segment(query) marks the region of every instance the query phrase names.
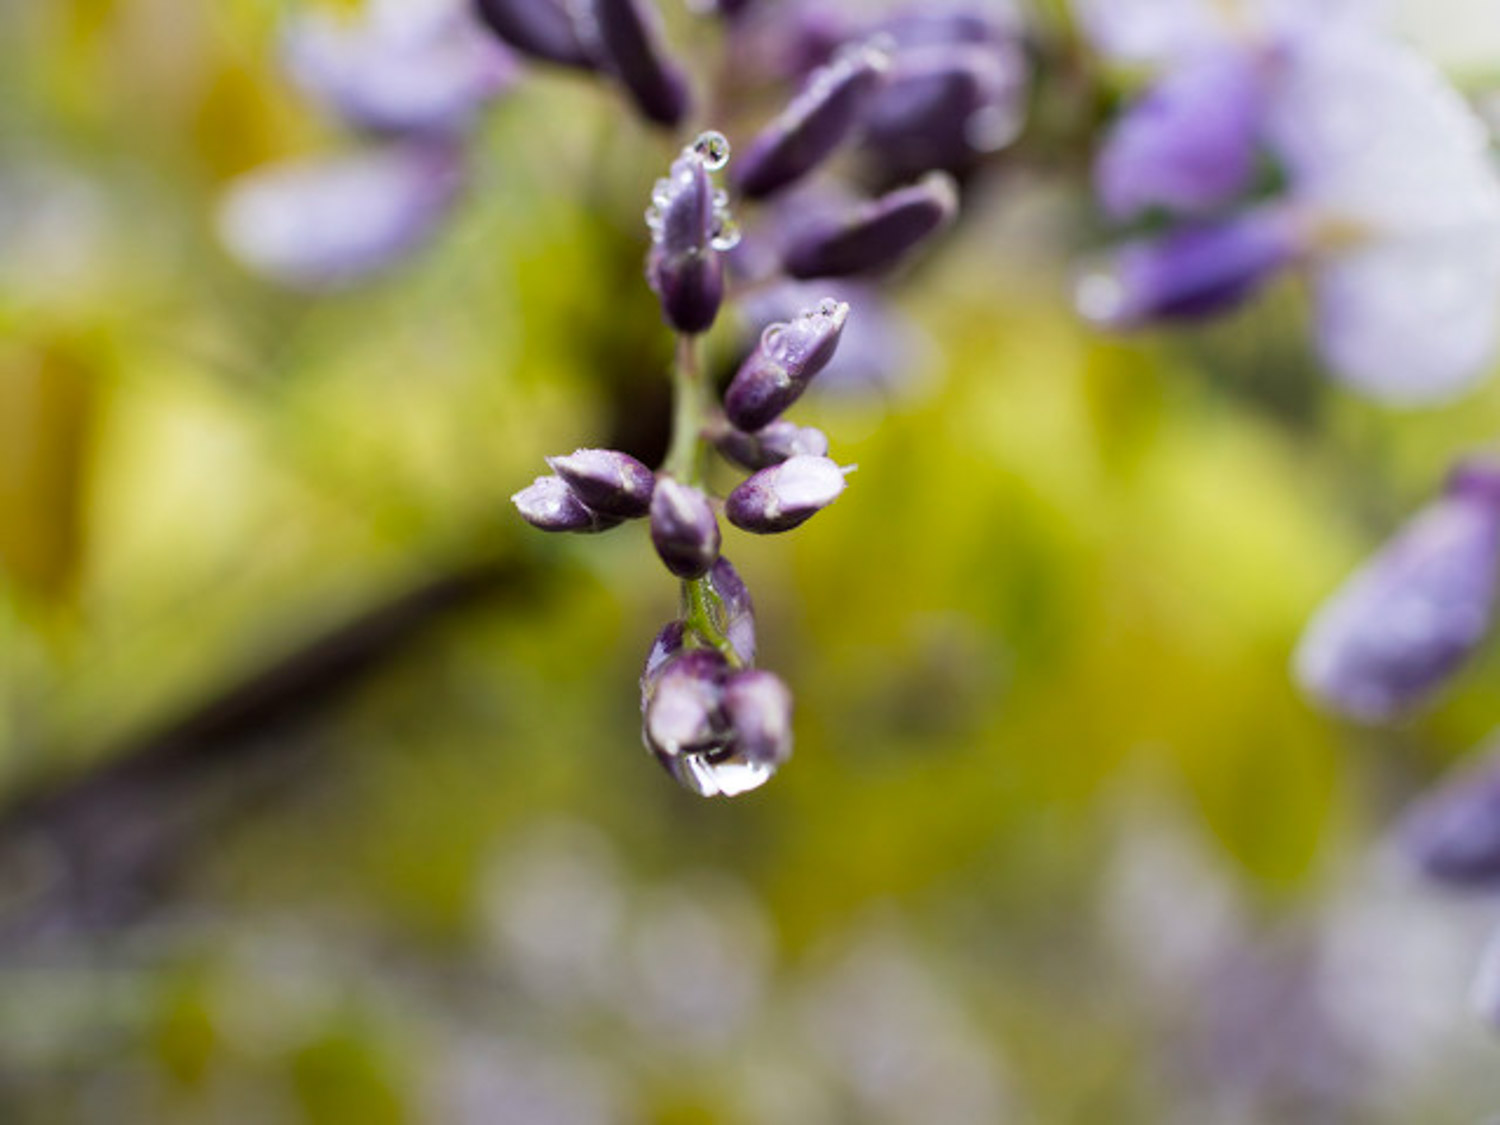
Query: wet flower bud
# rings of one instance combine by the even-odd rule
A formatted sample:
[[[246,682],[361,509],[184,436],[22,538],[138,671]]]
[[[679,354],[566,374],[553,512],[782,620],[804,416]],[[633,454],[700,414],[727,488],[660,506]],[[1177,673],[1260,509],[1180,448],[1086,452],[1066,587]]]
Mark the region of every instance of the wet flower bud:
[[[735,569],[726,558],[719,556],[706,578],[717,601],[716,624],[742,665],[754,665],[757,647],[756,631],[753,604],[749,591]]]
[[[891,266],[952,220],[958,209],[957,189],[952,178],[943,173],[932,173],[914,185],[887,193],[840,218],[809,223],[791,239],[783,257],[786,272],[794,278],[839,277],[880,270]]]
[[[1479,761],[1461,770],[1423,798],[1408,811],[1398,830],[1401,848],[1423,874],[1437,881],[1474,889],[1500,889],[1500,750],[1491,750]]]
[[[751,470],[765,468],[797,455],[825,456],[830,451],[827,436],[816,428],[799,426],[785,419],[779,419],[752,433],[731,429],[717,439],[717,446],[726,457]]]
[[[480,18],[498,36],[515,49],[540,60],[570,67],[592,68],[594,63],[580,36],[567,0],[476,0],[475,5]]]
[[[1303,689],[1328,708],[1363,722],[1386,721],[1429,700],[1462,667],[1488,634],[1493,621],[1500,556],[1500,469],[1472,463],[1456,474],[1445,496],[1418,514],[1319,609],[1296,648],[1294,671]]]
[[[1206,50],[1173,69],[1114,124],[1101,149],[1095,167],[1096,191],[1107,214],[1118,220],[1128,220],[1154,208],[1189,214],[1206,212],[1231,202],[1248,188],[1254,173],[1265,105],[1260,60],[1256,55],[1237,47]]]
[[[659,15],[650,0],[586,0],[593,19],[592,31],[597,40],[600,56],[628,92],[642,114],[650,121],[670,128],[679,125],[687,114],[689,100],[686,82],[680,71],[663,56],[658,40]]]
[[[788,322],[769,325],[763,333],[758,346],[740,367],[725,394],[724,407],[730,422],[741,431],[760,431],[797,400],[811,381],[833,357],[849,311],[849,305],[828,298]]]
[[[835,500],[846,487],[844,470],[827,457],[795,456],[780,464],[755,473],[731,493],[726,502],[726,515],[735,526],[747,531],[764,534],[786,531],[799,525]]]
[[[579,449],[569,456],[548,458],[547,463],[587,507],[600,514],[623,518],[637,518],[648,513],[656,479],[651,470],[635,458],[617,451],[601,449]]]
[[[728,667],[722,655],[712,649],[695,649],[682,652],[668,661],[646,685],[643,696],[643,734],[647,745],[674,774],[676,760],[685,755],[708,753],[724,745],[727,729],[722,704],[722,686]]]
[[[648,281],[661,300],[664,317],[680,333],[698,334],[711,327],[722,301],[724,289],[723,252],[738,243],[738,232],[729,216],[724,193],[716,191],[708,173],[723,167],[729,156],[728,142],[719,133],[707,132],[682,152],[672,165],[669,175],[656,183],[646,218],[653,238],[647,269]]]
[[[1302,231],[1287,213],[1266,207],[1222,222],[1182,228],[1158,238],[1143,239],[1122,247],[1104,268],[1087,272],[1078,282],[1075,298],[1080,313],[1091,322],[1107,328],[1133,328],[1160,321],[1198,318],[1220,313],[1237,306],[1298,257],[1302,249]]]
[[[658,553],[669,571],[684,579],[698,578],[707,573],[718,556],[721,538],[716,516],[708,497],[699,489],[683,484],[668,476],[659,476],[650,507],[651,536]]]
[[[748,669],[730,674],[724,683],[722,704],[727,722],[732,731],[735,754],[747,762],[775,767],[786,761],[792,753],[792,696],[780,678],[766,671]]]
[[[842,52],[833,62],[813,73],[794,100],[756,138],[738,165],[736,180],[741,191],[749,198],[763,198],[799,179],[828,157],[853,130],[865,105],[877,89],[890,60],[884,50],[872,44],[862,44]]]
[[[561,477],[551,475],[536,478],[533,484],[513,495],[511,499],[524,519],[539,529],[546,531],[591,532],[605,530],[618,524],[620,519],[592,511],[569,487]]]

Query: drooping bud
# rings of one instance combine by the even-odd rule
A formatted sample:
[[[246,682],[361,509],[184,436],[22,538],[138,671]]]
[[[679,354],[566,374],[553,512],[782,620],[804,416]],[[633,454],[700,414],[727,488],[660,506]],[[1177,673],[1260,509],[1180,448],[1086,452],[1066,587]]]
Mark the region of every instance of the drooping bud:
[[[893,265],[952,220],[958,209],[957,186],[946,173],[932,173],[914,185],[892,191],[841,217],[809,223],[791,239],[782,259],[787,273],[794,278],[841,277],[882,270]]]
[[[699,334],[711,327],[722,301],[724,289],[724,266],[722,253],[738,243],[739,233],[729,216],[725,194],[715,190],[709,174],[725,166],[729,156],[728,142],[719,133],[705,132],[674,161],[668,176],[657,181],[646,217],[653,239],[647,267],[648,282],[661,300],[665,320],[680,333]]]
[[[980,157],[1004,148],[1018,136],[1025,116],[1026,66],[1024,53],[1013,43],[1002,48],[989,46],[930,46],[898,51],[886,83],[865,112],[864,141],[877,157],[888,182],[898,182],[935,169],[957,174],[970,168]]]
[[[643,734],[647,745],[669,769],[676,773],[677,763],[682,756],[707,754],[722,747],[726,739],[727,729],[722,704],[722,686],[728,667],[723,655],[712,649],[684,650],[672,658],[651,678],[643,683]]]
[[[737,167],[736,179],[741,192],[751,199],[763,198],[800,179],[829,156],[854,129],[866,104],[878,88],[890,58],[881,46],[867,42],[844,50],[834,61],[814,72],[792,102],[758,135]]]
[[[1417,802],[1404,817],[1398,830],[1400,847],[1422,873],[1431,879],[1469,889],[1500,889],[1500,750],[1491,749],[1477,762],[1458,772]]]
[[[511,498],[522,517],[529,523],[541,530],[556,532],[592,532],[604,530],[619,525],[619,518],[594,512],[579,498],[560,476],[549,475],[537,478],[532,485],[514,494]]]
[[[668,476],[659,476],[650,507],[651,534],[656,550],[669,571],[678,577],[692,579],[704,576],[718,557],[721,539],[718,523],[711,502],[701,490],[681,483]]]
[[[1321,607],[1305,631],[1295,654],[1294,671],[1303,689],[1328,708],[1364,723],[1386,721],[1431,699],[1468,660],[1488,634],[1493,622],[1500,562],[1500,468],[1470,463],[1454,476],[1445,496],[1419,513]]]
[[[594,62],[581,37],[567,0],[475,0],[477,12],[485,24],[506,43],[518,50],[539,60],[565,66],[592,69]]]
[[[755,473],[730,494],[726,502],[726,515],[735,526],[747,531],[764,534],[786,531],[799,525],[834,501],[843,491],[846,485],[844,470],[827,457],[795,456],[782,463]]]
[[[723,707],[726,719],[733,732],[735,755],[747,763],[775,768],[787,760],[792,753],[792,695],[782,681],[771,673],[761,670],[747,669],[729,674],[723,689]]]
[[[569,456],[548,458],[547,463],[587,507],[600,514],[622,518],[637,518],[648,513],[656,476],[639,460],[621,452],[603,449],[579,449]]]
[[[217,218],[218,233],[226,249],[244,266],[269,280],[296,289],[314,291],[342,288],[398,264],[426,244],[456,200],[463,178],[461,158],[448,144],[407,142],[342,156],[289,162],[257,169],[234,181],[222,201]]]
[[[799,426],[785,419],[778,419],[752,434],[731,428],[717,439],[717,447],[727,457],[750,470],[765,468],[797,455],[824,456],[829,452],[829,443],[825,434],[816,428]]]
[[[651,0],[585,0],[593,17],[592,33],[596,37],[600,55],[610,70],[619,80],[643,115],[652,122],[670,128],[678,126],[685,117],[689,106],[688,87],[681,71],[665,57],[659,43],[659,15]]]
[[[1215,315],[1237,306],[1298,258],[1304,246],[1301,226],[1287,213],[1271,208],[1262,208],[1225,221],[1182,228],[1160,237],[1139,240],[1123,246],[1103,268],[1086,272],[1076,287],[1075,301],[1082,316],[1099,326],[1118,329],[1139,327],[1155,322],[1197,318]]]
[[[761,430],[797,400],[812,380],[833,357],[850,309],[847,304],[828,298],[788,322],[768,325],[755,349],[740,367],[725,394],[725,411],[733,426],[750,433]]]
[[[1167,72],[1166,76],[1116,122],[1104,142],[1095,165],[1095,186],[1104,211],[1115,220],[1129,220],[1157,207],[1178,214],[1202,214],[1232,202],[1249,186],[1255,170],[1264,112],[1262,61],[1253,53],[1237,47],[1201,51]]]
[[[707,581],[718,603],[715,609],[715,625],[728,642],[742,666],[754,665],[757,648],[756,630],[753,603],[747,587],[735,569],[726,558],[720,555],[707,575]]]

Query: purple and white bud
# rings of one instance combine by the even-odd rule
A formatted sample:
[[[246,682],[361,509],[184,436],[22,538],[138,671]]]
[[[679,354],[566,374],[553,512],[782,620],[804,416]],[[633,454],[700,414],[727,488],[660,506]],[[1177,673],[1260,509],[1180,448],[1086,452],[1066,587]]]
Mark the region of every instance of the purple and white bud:
[[[1363,722],[1384,722],[1430,700],[1463,666],[1489,634],[1493,623],[1500,558],[1500,469],[1472,463],[1455,475],[1444,497],[1426,507],[1350,579],[1318,611],[1304,633],[1295,654],[1294,672],[1304,690],[1329,709]]]
[[[1500,750],[1491,749],[1475,762],[1446,779],[1437,789],[1421,798],[1404,816],[1397,832],[1401,850],[1427,878],[1467,889],[1500,890]]]
[[[593,511],[579,498],[561,477],[549,475],[537,478],[532,485],[514,494],[511,498],[522,517],[529,523],[541,530],[553,532],[593,532],[606,530],[619,524],[620,519]]]
[[[1172,70],[1119,118],[1105,139],[1095,165],[1096,190],[1105,212],[1114,220],[1129,220],[1155,208],[1186,215],[1204,214],[1233,202],[1247,190],[1255,173],[1265,114],[1265,64],[1258,54],[1236,46],[1202,51]]]
[[[726,515],[735,526],[752,533],[765,534],[782,532],[796,527],[833,502],[846,488],[845,470],[827,457],[795,456],[782,463],[755,473],[732,492],[726,500]]]
[[[952,221],[958,210],[958,191],[952,177],[936,171],[914,185],[892,191],[840,217],[809,222],[791,238],[782,258],[787,273],[794,278],[840,277],[883,270],[896,264],[915,248]]]
[[[971,46],[922,46],[897,52],[883,89],[873,99],[864,117],[864,144],[877,156],[887,182],[906,180],[935,169],[955,173],[966,171],[981,157],[1004,148],[1017,137],[1024,121],[1027,68],[1024,53],[1013,43],[1005,49]]]
[[[788,322],[772,324],[765,329],[756,348],[740,367],[725,393],[724,404],[727,417],[736,428],[749,432],[763,430],[801,396],[811,381],[832,360],[849,313],[848,304],[827,298]]]
[[[735,756],[751,764],[776,767],[785,762],[792,754],[792,695],[783,682],[773,674],[762,670],[748,669],[729,674],[723,686],[722,704],[727,723],[733,732]]]
[[[862,111],[879,87],[890,60],[884,49],[871,42],[847,47],[832,62],[814,72],[790,104],[753,141],[737,167],[736,183],[743,194],[752,199],[764,198],[798,180],[830,156],[858,124]]]
[[[512,54],[476,23],[465,0],[429,0],[418,4],[374,3],[358,21],[342,20],[323,10],[301,12],[286,27],[282,51],[289,74],[303,89],[357,127],[387,133],[456,133],[468,127],[478,109],[508,87],[517,69]]]
[[[597,43],[599,56],[630,95],[637,107],[648,120],[668,128],[679,126],[686,116],[689,106],[689,94],[686,80],[678,67],[666,58],[660,44],[660,16],[651,0],[581,0],[592,17],[590,32]]]
[[[275,164],[248,173],[232,182],[218,208],[218,235],[228,252],[249,270],[289,288],[313,291],[346,287],[401,262],[427,243],[457,198],[464,175],[460,153],[447,143],[406,142],[344,155]]]
[[[829,443],[825,434],[816,428],[799,426],[785,419],[779,419],[750,434],[737,429],[730,429],[716,440],[717,447],[724,455],[747,469],[756,470],[780,463],[796,455],[826,456],[829,451]]]
[[[585,69],[593,69],[595,63],[575,21],[570,0],[474,0],[479,18],[503,41],[522,53],[544,62]]]
[[[658,676],[670,660],[674,659],[685,648],[686,630],[685,622],[676,620],[663,627],[654,640],[647,656],[640,681],[643,709]]]
[[[1280,272],[1298,260],[1304,250],[1304,230],[1289,212],[1267,207],[1216,223],[1185,227],[1156,238],[1144,238],[1121,247],[1103,267],[1086,272],[1078,282],[1074,299],[1081,314],[1095,325],[1113,329],[1135,328],[1158,322],[1200,318],[1222,313],[1240,304]]]
[[[747,587],[735,569],[726,558],[720,555],[707,575],[707,582],[718,604],[715,610],[715,623],[743,666],[754,665],[757,649],[757,639],[753,603]]]
[[[600,514],[627,519],[644,516],[648,512],[655,485],[655,474],[640,461],[622,452],[604,449],[580,449],[567,456],[547,458],[547,463],[587,507]]]
[[[708,572],[719,555],[721,535],[711,500],[700,490],[663,475],[658,477],[650,508],[651,537],[658,553],[669,571],[680,578],[689,579],[699,578]]]
[[[675,775],[677,760],[685,755],[707,754],[723,746],[728,732],[723,708],[722,687],[729,668],[723,656],[712,649],[685,650],[668,661],[645,685],[643,692],[643,736],[648,747]]]
[[[738,232],[729,216],[725,194],[715,189],[709,173],[724,167],[729,155],[728,143],[718,132],[707,132],[682,151],[667,175],[655,184],[646,218],[653,239],[647,266],[648,281],[660,299],[665,320],[679,332],[692,335],[706,331],[715,321],[724,293],[724,252],[738,243]]]

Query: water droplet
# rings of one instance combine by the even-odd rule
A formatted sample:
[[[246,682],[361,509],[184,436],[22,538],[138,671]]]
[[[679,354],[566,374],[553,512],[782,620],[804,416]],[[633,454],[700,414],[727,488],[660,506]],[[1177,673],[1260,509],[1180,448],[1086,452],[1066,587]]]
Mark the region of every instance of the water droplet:
[[[747,793],[765,784],[777,772],[773,765],[744,758],[733,752],[721,757],[723,751],[707,754],[685,754],[673,760],[672,775],[688,790],[704,797],[722,796],[731,797]]]
[[[822,298],[809,315],[831,318],[836,317],[840,311],[842,303],[834,297]]]
[[[775,322],[766,326],[762,333],[759,346],[761,351],[774,358],[779,356],[785,348],[783,337],[789,325],[781,322]]]
[[[727,164],[730,157],[730,145],[726,137],[720,132],[710,130],[701,134],[693,143],[692,149],[703,162],[706,169],[712,172],[722,170]]]
[[[717,222],[710,240],[711,248],[722,253],[731,250],[739,244],[742,238],[741,232],[738,225],[726,215],[717,217]]]

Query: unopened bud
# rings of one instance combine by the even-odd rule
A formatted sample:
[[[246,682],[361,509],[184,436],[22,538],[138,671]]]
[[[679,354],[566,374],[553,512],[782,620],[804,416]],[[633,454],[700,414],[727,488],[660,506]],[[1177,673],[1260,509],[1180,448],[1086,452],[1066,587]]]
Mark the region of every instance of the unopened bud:
[[[799,94],[755,139],[737,167],[737,183],[748,198],[763,198],[798,180],[827,158],[854,129],[867,102],[878,88],[890,61],[884,49],[871,44],[862,44],[842,52],[835,60],[812,74]]]
[[[513,495],[511,499],[524,519],[540,530],[558,532],[591,532],[605,530],[618,524],[620,519],[592,511],[573,491],[560,476],[550,475],[536,478],[533,484]]]
[[[735,427],[745,431],[760,431],[797,400],[811,381],[832,359],[849,312],[849,305],[829,298],[788,322],[768,325],[757,346],[738,371],[727,390],[724,403],[726,414]]]
[[[679,125],[687,114],[689,100],[686,81],[677,67],[666,59],[659,44],[659,14],[650,0],[591,0],[589,5],[593,18],[593,26],[602,58],[630,95],[637,107],[648,120],[670,128]]]
[[[754,665],[757,648],[756,628],[753,603],[747,587],[728,559],[720,555],[707,575],[708,584],[718,602],[715,624],[719,631],[728,641],[740,663],[745,666]]]
[[[783,682],[772,673],[761,670],[747,669],[730,674],[724,683],[722,702],[725,717],[732,732],[734,752],[746,761],[775,767],[786,761],[792,753],[792,695]]]
[[[622,452],[603,449],[579,449],[569,456],[548,458],[548,464],[587,507],[600,514],[622,518],[637,518],[648,513],[656,479],[651,470],[638,460]]]
[[[560,65],[590,69],[595,65],[580,36],[567,0],[476,0],[476,9],[483,22],[501,39],[515,49],[536,59]]]
[[[697,649],[683,652],[667,663],[647,686],[643,701],[643,734],[647,745],[670,770],[682,755],[708,753],[725,743],[726,727],[722,703],[722,686],[728,665],[718,652],[708,649]]]
[[[709,498],[699,489],[683,484],[668,476],[659,476],[650,507],[651,534],[656,550],[669,571],[681,578],[692,579],[706,574],[718,556],[721,538],[716,516]]]
[[[931,173],[916,184],[887,193],[840,218],[819,221],[798,232],[787,248],[783,259],[787,273],[794,278],[839,277],[882,270],[893,265],[952,220],[958,209],[957,186],[946,173]]]
[[[829,450],[829,443],[825,434],[816,428],[799,426],[785,419],[779,419],[752,433],[731,429],[717,439],[718,448],[727,457],[746,468],[754,470],[768,467],[798,455],[826,456]]]
[[[726,502],[726,514],[734,525],[746,531],[764,534],[786,531],[799,525],[834,501],[846,487],[844,470],[827,457],[795,456],[780,464],[755,473],[731,493]]]
[[[739,236],[730,216],[724,194],[715,189],[709,173],[723,167],[729,156],[728,143],[718,132],[706,132],[684,150],[674,162],[667,176],[657,181],[646,217],[653,239],[646,273],[650,284],[661,300],[664,317],[679,333],[698,334],[712,326],[724,295],[723,252],[737,244]]]
[[[1416,803],[1404,818],[1398,832],[1402,850],[1423,874],[1437,881],[1473,889],[1500,889],[1500,750],[1491,750],[1476,763],[1463,769]]]

